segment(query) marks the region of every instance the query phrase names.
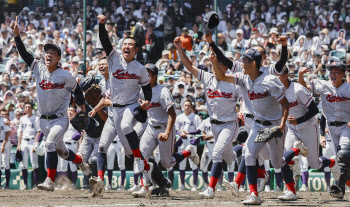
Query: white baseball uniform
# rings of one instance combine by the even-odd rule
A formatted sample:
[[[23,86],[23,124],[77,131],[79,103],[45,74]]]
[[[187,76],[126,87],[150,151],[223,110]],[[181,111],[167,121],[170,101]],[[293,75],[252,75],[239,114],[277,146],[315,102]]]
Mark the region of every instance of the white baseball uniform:
[[[208,172],[208,167],[210,163],[212,158],[212,154],[215,143],[215,139],[213,137],[213,139],[206,141],[201,158],[200,169],[203,173]],[[201,129],[202,133],[204,131],[206,135],[213,135],[212,132],[211,127],[210,118],[206,118],[208,119],[203,120],[201,124]]]
[[[72,139],[72,136],[79,132],[69,123],[69,125],[68,129],[64,135],[63,141],[64,141],[66,148],[71,150],[75,153],[77,153],[79,145],[79,141],[76,141]],[[77,171],[77,167],[73,162],[65,160],[66,159],[59,158],[59,167],[60,167],[58,171],[63,172],[67,172],[68,170],[68,164],[70,167],[70,169],[73,173],[73,171]]]
[[[117,159],[119,170],[125,170],[125,154],[124,149],[120,141],[118,136],[116,136],[112,143],[109,147],[107,153],[107,170],[113,170],[114,168],[114,164],[115,158],[117,155]]]
[[[5,145],[5,149],[3,154],[0,150],[0,168],[2,166],[4,166],[5,170],[10,169],[10,156],[11,144],[9,139]],[[6,136],[6,132],[11,131],[11,128],[7,125],[4,124],[4,118],[2,117],[0,117],[0,146],[2,146]],[[3,161],[4,159],[4,163],[2,163]]]

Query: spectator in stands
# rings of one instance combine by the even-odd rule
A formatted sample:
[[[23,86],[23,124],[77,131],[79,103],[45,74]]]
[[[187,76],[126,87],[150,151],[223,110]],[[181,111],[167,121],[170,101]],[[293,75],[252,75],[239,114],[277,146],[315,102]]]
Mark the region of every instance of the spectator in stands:
[[[236,37],[236,33],[234,29],[232,29],[232,25],[231,21],[227,21],[226,25],[227,29],[228,30],[223,31],[222,33],[224,37],[227,44],[230,45],[231,45],[232,40]]]
[[[186,49],[188,51],[192,51],[193,45],[193,40],[191,36],[189,36],[189,32],[187,28],[185,27],[183,28],[182,29],[182,34],[180,38],[181,38],[182,43],[182,47]]]
[[[332,46],[331,45],[332,50],[337,50],[341,49],[345,51],[348,49],[348,44],[346,40],[346,30],[342,29],[340,30],[339,30],[338,34],[338,38],[333,41]]]
[[[228,48],[228,47],[224,37],[222,33],[218,33],[218,46],[221,47],[225,52]]]
[[[231,44],[231,49],[235,50],[237,47],[244,48],[246,43],[246,41],[243,37],[243,30],[241,29],[237,29],[236,32],[236,39],[233,40]]]

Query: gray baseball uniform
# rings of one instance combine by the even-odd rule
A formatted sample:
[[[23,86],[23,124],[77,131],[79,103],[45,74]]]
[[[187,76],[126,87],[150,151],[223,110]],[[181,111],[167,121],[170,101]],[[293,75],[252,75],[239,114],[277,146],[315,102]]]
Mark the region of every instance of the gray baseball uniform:
[[[10,156],[11,144],[9,139],[5,145],[5,149],[3,154],[0,150],[0,167],[1,166],[3,165],[5,169],[10,169]],[[2,117],[0,117],[0,146],[2,146],[5,139],[6,133],[6,132],[11,131],[11,128],[7,125],[4,124],[4,118]],[[5,163],[2,163],[3,162]]]

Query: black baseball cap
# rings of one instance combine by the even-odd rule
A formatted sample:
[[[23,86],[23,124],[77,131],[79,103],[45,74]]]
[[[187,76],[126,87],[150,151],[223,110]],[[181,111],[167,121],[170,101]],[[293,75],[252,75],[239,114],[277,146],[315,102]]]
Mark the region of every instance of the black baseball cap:
[[[257,50],[252,48],[247,51],[249,52],[244,53],[240,53],[244,56],[242,57],[245,57],[251,60],[255,61],[260,64],[262,60],[262,56],[260,52]]]
[[[59,46],[55,44],[49,43],[44,45],[44,49],[45,53],[48,49],[51,49],[49,48],[56,50],[58,54],[59,57],[61,57],[61,50]]]
[[[325,67],[329,70],[333,68],[338,68],[344,71],[345,71],[345,66],[342,62],[337,61],[333,62]]]
[[[153,75],[158,75],[158,69],[155,64],[149,63],[145,65],[146,69],[152,72]]]
[[[213,11],[210,11],[204,16],[203,21],[204,21],[206,26],[205,25],[204,32],[207,34],[209,34],[209,31],[212,35],[215,31],[215,30],[219,23],[219,17],[217,13]]]

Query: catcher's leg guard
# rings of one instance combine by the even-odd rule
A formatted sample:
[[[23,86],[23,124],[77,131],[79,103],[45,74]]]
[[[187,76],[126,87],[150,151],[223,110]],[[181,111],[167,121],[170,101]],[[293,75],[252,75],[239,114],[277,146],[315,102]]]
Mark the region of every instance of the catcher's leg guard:
[[[346,145],[342,145],[341,144],[340,149],[337,153],[337,161],[341,169],[341,175],[339,180],[337,182],[336,180],[336,185],[332,185],[331,187],[331,191],[330,192],[332,196],[338,198],[342,199],[344,197],[345,191],[345,185],[347,181],[347,180],[350,176],[349,169],[350,171],[350,146]]]

